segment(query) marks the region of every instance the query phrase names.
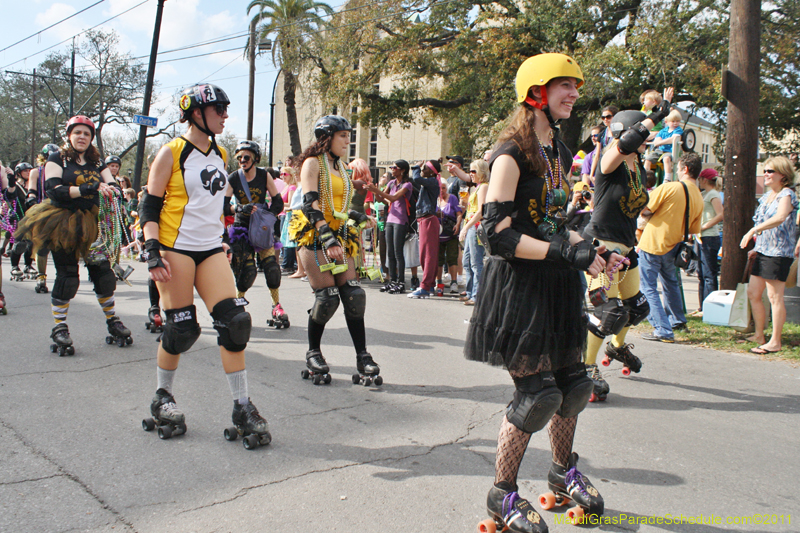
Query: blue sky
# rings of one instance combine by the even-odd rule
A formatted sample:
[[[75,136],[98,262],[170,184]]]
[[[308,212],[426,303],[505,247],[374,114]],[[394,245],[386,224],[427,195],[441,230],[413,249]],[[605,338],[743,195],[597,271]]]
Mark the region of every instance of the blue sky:
[[[238,48],[234,51],[223,52],[198,58],[158,63],[155,77],[159,84],[151,110],[157,106],[176,105],[172,100],[176,89],[202,81],[209,81],[217,84],[227,92],[232,102],[226,127],[241,139],[245,136],[247,119],[248,65],[242,54],[246,35],[222,42],[161,55],[159,61]],[[246,10],[249,1],[237,0],[226,2],[207,0],[166,0],[164,7],[159,53],[211,40],[236,36],[247,33],[249,21]],[[71,37],[135,6],[144,0],[106,0],[66,21],[0,53],[0,69],[29,72],[45,58],[47,53],[34,54]],[[0,36],[0,50],[30,35],[43,30],[52,24],[94,4],[99,0],[33,0],[21,1],[5,0],[3,7],[5,24]],[[100,26],[104,31],[115,30],[120,38],[120,50],[129,52],[134,57],[149,55],[157,5],[157,0],[145,0],[144,4]],[[265,138],[269,129],[269,107],[276,71],[268,52],[257,59],[254,135]],[[69,51],[71,43],[63,43],[52,50]],[[328,2],[334,7],[342,4],[341,0]],[[160,118],[159,124],[166,123],[166,114]],[[277,94],[276,101],[280,105],[283,99]]]

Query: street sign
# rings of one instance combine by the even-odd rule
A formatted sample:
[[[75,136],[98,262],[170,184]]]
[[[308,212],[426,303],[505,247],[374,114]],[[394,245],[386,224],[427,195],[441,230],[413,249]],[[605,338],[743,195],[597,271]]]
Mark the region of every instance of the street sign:
[[[141,125],[148,127],[156,127],[158,121],[157,117],[152,117],[141,115],[133,115],[133,123]]]

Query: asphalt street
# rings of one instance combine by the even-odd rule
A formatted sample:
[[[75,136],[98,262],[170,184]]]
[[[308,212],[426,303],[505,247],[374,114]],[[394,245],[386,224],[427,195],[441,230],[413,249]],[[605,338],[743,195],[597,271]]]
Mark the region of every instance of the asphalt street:
[[[8,260],[3,258],[3,289],[10,309],[0,325],[0,532],[206,532],[263,531],[405,533],[411,531],[472,532],[486,516],[485,497],[493,482],[497,430],[514,388],[506,371],[463,359],[462,349],[471,309],[452,299],[412,300],[379,292],[377,283],[368,283],[367,340],[385,381],[381,388],[351,384],[356,359],[340,308],[326,329],[322,349],[332,367],[333,383],[316,386],[300,377],[306,346],[307,311],[313,300],[308,284],[284,277],[280,295],[293,325],[286,331],[265,327],[271,301],[262,276],[247,295],[255,327],[246,353],[250,396],[271,425],[273,444],[251,451],[222,438],[233,406],[208,312],[201,312],[202,337],[182,359],[173,391],[187,418],[188,434],[164,441],[140,428],[156,387],[155,336],[144,329],[148,301],[145,265],[134,263],[133,286],[120,285],[116,295],[118,315],[134,331],[134,344],[123,348],[105,344],[105,321],[85,273],[67,320],[77,349],[74,357],[59,357],[49,351],[52,322],[48,295],[35,294],[33,281],[10,282]],[[630,336],[644,364],[641,373],[622,378],[617,362],[604,372],[612,390],[607,402],[589,405],[580,416],[574,448],[581,456],[579,467],[605,498],[604,524],[582,527],[615,532],[800,532],[800,501],[798,497],[800,425],[800,369],[787,363],[681,345],[649,342]],[[533,501],[544,491],[551,458],[547,433],[534,434],[520,472],[520,493]],[[541,512],[553,532],[573,531],[562,509]]]

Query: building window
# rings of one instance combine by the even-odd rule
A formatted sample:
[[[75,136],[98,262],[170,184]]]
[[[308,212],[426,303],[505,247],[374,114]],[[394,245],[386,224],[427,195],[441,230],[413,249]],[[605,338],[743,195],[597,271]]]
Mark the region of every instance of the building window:
[[[357,121],[354,119],[351,124],[352,127],[351,134],[349,150],[349,161],[352,162],[356,157],[357,143],[356,145],[357,137]],[[358,106],[351,107],[351,117],[357,116],[358,110]]]
[[[704,163],[708,163],[709,159],[710,145],[703,143],[702,146],[702,162]]]
[[[377,151],[378,131],[378,127],[372,127],[370,130],[369,163],[369,168],[377,168]]]

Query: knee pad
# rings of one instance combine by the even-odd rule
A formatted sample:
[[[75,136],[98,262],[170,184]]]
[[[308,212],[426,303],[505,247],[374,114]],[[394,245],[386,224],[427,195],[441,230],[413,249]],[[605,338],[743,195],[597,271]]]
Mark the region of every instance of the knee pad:
[[[366,294],[360,283],[357,279],[349,280],[343,285],[339,287],[339,292],[341,300],[344,306],[344,312],[346,317],[360,319],[364,317],[366,304]]]
[[[56,279],[53,287],[52,298],[68,301],[72,299],[76,294],[80,283],[78,265],[56,265]]]
[[[265,258],[261,263],[262,268],[264,272],[268,288],[273,289],[279,288],[281,283],[281,271],[275,256],[273,255]]]
[[[162,348],[168,353],[178,355],[189,350],[200,336],[201,330],[196,317],[196,307],[192,305],[178,309],[171,309],[165,310],[166,318],[160,338]]]
[[[610,335],[617,335],[628,323],[629,317],[627,309],[619,298],[610,298],[607,302],[597,307],[591,315],[587,315],[588,324],[588,328],[591,333],[598,337],[603,338]]]
[[[257,276],[257,271],[254,259],[245,259],[236,280],[236,286],[238,291],[243,293],[250,289],[254,283]]]
[[[507,420],[526,433],[533,433],[543,429],[562,404],[562,392],[557,386],[555,378],[552,372],[543,372],[536,375],[514,380],[516,388],[512,402],[508,406],[506,413]]]
[[[561,405],[557,412],[561,417],[568,418],[574,417],[584,409],[588,403],[593,391],[593,383],[590,377],[587,375],[585,366],[582,362],[577,364],[563,368],[555,372],[555,379],[563,397]]]
[[[243,298],[230,298],[221,301],[214,306],[211,313],[214,327],[219,332],[218,344],[228,350],[234,352],[243,351],[246,347],[252,327],[251,315],[244,309],[248,302]]]
[[[335,287],[330,287],[315,290],[315,300],[310,313],[312,320],[318,324],[324,325],[332,318],[339,305],[339,289]]]
[[[15,242],[12,249],[12,253],[21,256],[28,252],[31,246],[31,241],[27,240],[21,240]]]
[[[621,301],[630,315],[626,326],[633,326],[637,325],[645,319],[649,315],[650,307],[645,295],[641,291],[632,297]]]
[[[94,292],[99,295],[106,295],[113,294],[116,289],[116,276],[112,270],[109,261],[103,261],[95,265],[87,265],[90,280],[93,282],[94,288]]]

